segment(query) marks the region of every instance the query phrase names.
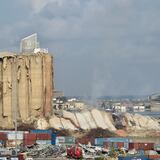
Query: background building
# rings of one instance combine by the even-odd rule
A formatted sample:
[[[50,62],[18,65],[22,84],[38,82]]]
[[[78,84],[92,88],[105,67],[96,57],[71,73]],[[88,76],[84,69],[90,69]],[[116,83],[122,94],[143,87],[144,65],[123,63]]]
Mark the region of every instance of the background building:
[[[156,112],[160,112],[160,94],[154,94],[149,97],[151,107],[151,111]]]

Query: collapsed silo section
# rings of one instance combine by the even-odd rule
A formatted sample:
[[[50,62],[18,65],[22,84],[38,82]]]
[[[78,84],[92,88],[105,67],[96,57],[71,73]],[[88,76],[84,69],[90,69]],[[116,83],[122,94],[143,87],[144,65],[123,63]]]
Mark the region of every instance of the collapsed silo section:
[[[52,113],[52,101],[53,79],[53,59],[51,55],[47,54],[40,53],[38,54],[25,54],[17,55],[1,56],[0,59],[0,121],[5,123],[0,123],[0,127],[9,128],[13,127],[15,119],[24,122],[28,120],[29,118],[34,117],[44,116],[45,117]]]

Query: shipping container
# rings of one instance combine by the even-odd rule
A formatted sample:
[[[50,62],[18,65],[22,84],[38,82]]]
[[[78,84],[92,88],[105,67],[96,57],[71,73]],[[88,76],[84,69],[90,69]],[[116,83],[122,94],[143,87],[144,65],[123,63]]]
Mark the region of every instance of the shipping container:
[[[0,130],[0,133],[29,133],[29,131],[21,131],[9,130]]]
[[[0,160],[7,160],[7,157],[1,157],[0,155]]]
[[[35,130],[30,130],[30,133],[41,134],[52,134],[52,130],[48,129],[49,130],[41,130],[37,129]]]
[[[119,149],[124,148],[128,150],[128,143],[124,142],[110,142],[106,141],[108,142],[104,142],[103,147],[107,149],[111,149],[109,150],[114,149]]]
[[[51,140],[51,134],[45,133],[38,133],[37,135],[36,133],[37,140]]]
[[[96,139],[87,137],[84,137],[80,138],[76,138],[76,144],[80,144],[78,143],[82,144],[89,145],[87,144],[95,145],[95,140]]]
[[[116,143],[117,148],[122,149],[120,148],[124,148],[128,150],[128,142],[113,142]]]
[[[36,144],[41,145],[51,145],[51,140],[36,140]]]
[[[54,145],[56,144],[56,134],[52,133],[51,136],[51,144]]]
[[[19,140],[23,140],[23,134],[24,136],[23,131],[21,134],[20,132],[14,133],[11,132],[7,133],[7,139],[10,140],[15,140],[15,139]]]
[[[16,131],[12,130],[14,131],[7,131],[7,133],[14,133],[12,134],[19,133],[26,133],[27,132],[28,134],[28,131]]]
[[[129,143],[125,142],[124,144],[124,148],[128,150],[129,148]]]
[[[160,160],[160,154],[154,154],[156,155],[151,155],[147,156],[150,158],[148,159],[155,160]]]
[[[154,143],[137,143],[133,142],[135,143],[129,143],[129,149],[143,150],[153,150],[154,148]]]
[[[7,140],[7,134],[4,132],[0,132],[0,140],[4,140],[3,141]]]
[[[75,144],[75,137],[65,137],[65,144],[67,145],[71,145]]]
[[[120,148],[124,148],[125,146],[124,147],[124,142],[117,142],[117,147]]]
[[[56,145],[64,145],[65,143],[65,137],[61,136],[57,136],[59,137],[56,137]]]
[[[19,160],[18,157],[10,157],[10,160]]]
[[[99,146],[103,146],[103,142],[104,143],[105,141],[106,143],[108,138],[95,138],[95,145]]]
[[[28,157],[24,160],[33,160],[33,158],[32,157]]]
[[[0,130],[0,134],[3,133],[9,134],[7,133],[12,134],[13,132],[13,134],[17,133],[17,134],[21,133],[20,134],[24,133],[22,134],[29,133],[29,131],[21,131],[9,130]]]
[[[160,151],[160,144],[155,144],[154,146],[154,150],[159,151]]]
[[[95,145],[102,146],[103,146],[103,143],[106,142],[113,142],[114,143],[121,142],[125,143],[124,147],[127,148],[128,148],[128,142],[131,140],[127,138],[115,137],[111,137],[113,138],[96,138],[95,141]],[[115,145],[117,145],[116,143]]]
[[[116,137],[110,137],[112,138],[107,138],[107,141],[110,142],[127,142],[127,144],[130,140],[128,138]]]
[[[119,155],[118,160],[149,160],[149,158],[145,156],[130,156],[122,157],[124,156],[120,156]]]
[[[27,160],[25,158],[25,154],[21,153],[19,154],[18,155],[18,160]]]
[[[27,146],[31,145],[36,144],[36,134],[34,133],[26,133],[28,134],[24,134],[24,141],[23,142],[25,146]]]
[[[104,148],[109,150],[113,149],[111,148],[113,147],[111,142],[104,142],[103,145]]]
[[[24,140],[36,140],[37,138],[37,134],[33,133],[26,133],[28,134],[24,134]]]

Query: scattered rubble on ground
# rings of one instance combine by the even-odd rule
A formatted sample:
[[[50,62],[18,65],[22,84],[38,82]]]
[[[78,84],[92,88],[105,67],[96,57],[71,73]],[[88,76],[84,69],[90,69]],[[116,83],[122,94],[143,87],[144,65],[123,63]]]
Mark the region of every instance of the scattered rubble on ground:
[[[24,147],[20,149],[20,152],[25,153],[26,153],[28,157],[39,158],[43,158],[50,157],[54,158],[59,157],[67,155],[65,154],[66,150],[65,146],[61,146],[45,145],[32,145],[34,146],[26,147],[24,149]]]

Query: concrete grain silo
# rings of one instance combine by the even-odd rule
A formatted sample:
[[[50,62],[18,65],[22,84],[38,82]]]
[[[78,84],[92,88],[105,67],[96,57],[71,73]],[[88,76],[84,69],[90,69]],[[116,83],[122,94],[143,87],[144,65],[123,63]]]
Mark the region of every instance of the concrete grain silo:
[[[30,53],[20,55],[12,53],[6,53],[0,54],[0,127],[7,128],[11,128],[15,125],[13,124],[16,114],[16,119],[17,119],[23,122],[27,121],[29,118],[42,116],[47,117],[52,113],[52,102],[53,80],[53,57],[49,54],[40,53],[34,54]]]

